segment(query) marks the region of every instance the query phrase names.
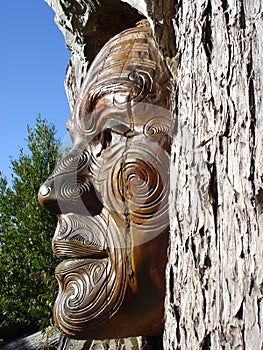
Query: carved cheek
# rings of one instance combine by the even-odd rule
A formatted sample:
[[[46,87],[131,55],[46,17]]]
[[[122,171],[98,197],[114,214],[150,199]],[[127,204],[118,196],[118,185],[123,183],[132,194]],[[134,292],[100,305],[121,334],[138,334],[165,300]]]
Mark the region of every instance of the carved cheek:
[[[54,250],[61,256],[69,258],[61,263],[56,269],[56,275],[59,285],[59,293],[54,308],[54,317],[55,321],[62,333],[68,336],[73,336],[83,332],[87,333],[90,328],[100,325],[117,312],[122,304],[126,289],[126,267],[123,263],[124,259],[123,250],[114,248],[116,237],[118,240],[117,228],[112,221],[109,228],[109,216],[102,213],[99,217],[85,217],[72,214],[66,216],[62,216],[63,225],[59,224],[53,243]],[[86,258],[73,258],[67,256],[67,252],[62,246],[70,248],[74,255],[86,255]],[[107,256],[101,255],[102,247],[106,248]],[[116,245],[122,245],[122,242],[116,242]]]
[[[169,166],[169,154],[157,144],[153,142],[147,142],[146,138],[144,142],[140,141],[131,143],[119,148],[119,152],[115,152],[114,156],[106,158],[105,164],[101,172],[99,181],[100,185],[100,191],[104,201],[104,205],[118,224],[130,227],[135,231],[143,231],[145,234],[145,240],[151,239],[168,226],[168,206],[169,176],[168,172]]]

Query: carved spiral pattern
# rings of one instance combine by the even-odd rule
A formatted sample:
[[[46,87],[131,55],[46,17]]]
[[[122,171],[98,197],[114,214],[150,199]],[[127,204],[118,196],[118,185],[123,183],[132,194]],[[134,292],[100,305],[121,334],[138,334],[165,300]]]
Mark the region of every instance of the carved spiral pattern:
[[[117,79],[113,79],[106,82],[101,82],[98,80],[93,88],[90,92],[85,104],[84,110],[88,110],[96,105],[96,101],[103,97],[105,95],[112,94],[112,102],[113,106],[117,106],[120,110],[120,111],[127,108],[127,103],[132,101],[137,102],[144,101],[147,96],[151,94],[152,88],[153,83],[151,74],[147,71],[140,71],[134,70],[125,76],[123,76]],[[96,133],[97,126],[98,122],[96,123],[95,119],[97,118],[96,110],[80,119],[78,127],[84,134],[89,135]],[[119,92],[122,96],[121,100],[117,98]],[[100,121],[101,125],[103,123]]]
[[[61,160],[53,172],[50,178],[53,178],[57,176],[81,171],[82,169],[90,164],[90,160],[91,156],[89,152],[86,150],[82,151],[74,149],[68,154],[64,157]]]
[[[117,154],[106,162],[107,164],[101,174],[100,184],[102,193],[104,194],[104,204],[114,217],[118,218],[120,223],[124,216],[128,217],[134,228],[142,229],[142,224],[144,232],[156,232],[156,234],[162,232],[163,228],[168,226],[168,206],[169,176],[167,173],[169,162],[169,154],[155,143],[149,147],[145,144],[136,143],[133,147],[129,148],[125,153]]]
[[[133,100],[137,102],[144,101],[148,94],[151,92],[152,88],[152,79],[151,75],[147,72],[134,70],[129,74],[128,78],[132,83],[129,100],[131,101]]]
[[[87,220],[72,214],[70,215],[61,215],[57,227],[53,240],[53,250],[56,256],[62,258],[90,256],[105,256],[105,249],[107,249],[107,238],[102,235],[103,229],[99,219],[93,219],[92,217]]]
[[[89,180],[86,180],[84,177],[78,176],[76,178],[72,177],[67,180],[61,185],[60,192],[62,198],[66,200],[77,201],[84,195],[88,195],[88,194],[91,190],[91,186],[92,186]]]
[[[56,255],[65,260],[56,268],[56,275],[59,285],[59,291],[54,308],[54,319],[60,330],[67,336],[86,336],[90,330],[112,317],[120,308],[126,292],[128,277],[132,282],[139,270],[133,270],[132,244],[144,244],[143,240],[149,240],[169,226],[168,218],[169,160],[168,148],[161,148],[160,137],[152,138],[147,136],[167,134],[166,121],[151,117],[161,114],[151,114],[152,109],[147,107],[139,109],[140,102],[156,105],[167,106],[167,82],[169,75],[152,37],[148,26],[140,26],[126,31],[111,39],[95,58],[84,81],[69,123],[76,142],[76,148],[62,159],[43,189],[46,207],[59,213],[68,213],[59,215],[59,222],[53,241],[53,249]],[[134,133],[122,133],[118,139],[113,137],[108,148],[99,149],[99,141],[94,139],[109,122],[109,112],[115,124],[121,122]],[[76,6],[75,1],[60,0],[72,14],[82,14],[87,5]],[[89,145],[88,151],[78,149],[79,141]],[[131,292],[126,295],[132,300]],[[144,136],[141,129],[145,123],[144,132]],[[97,211],[98,201],[101,205]],[[90,209],[89,217],[86,209]]]
[[[123,299],[126,288],[126,267],[122,262],[124,258],[122,249],[115,249],[114,244],[122,238],[118,235],[118,231],[113,221],[109,225],[108,218],[108,214],[104,213],[98,217],[90,218],[80,217],[74,214],[70,214],[65,216],[61,215],[61,221],[57,229],[53,244],[54,251],[62,255],[68,254],[67,249],[71,249],[75,256],[77,251],[73,248],[77,246],[79,234],[85,242],[86,258],[63,261],[56,269],[56,276],[60,287],[59,292],[54,309],[54,315],[56,322],[63,333],[70,336],[86,330],[102,322],[117,311]],[[95,258],[93,253],[98,253],[102,245],[108,245],[108,257],[102,258],[101,257]],[[92,230],[93,234],[92,237],[87,238]],[[90,253],[93,258],[88,258]]]
[[[170,118],[162,116],[160,117],[155,117],[151,119],[145,124],[144,129],[144,133],[146,136],[163,135],[168,135],[170,134],[171,122]]]
[[[137,159],[124,161],[123,167],[118,171],[117,180],[118,187],[114,189],[114,194],[120,198],[125,198],[129,203],[129,208],[132,214],[138,218],[142,215],[153,214],[158,208],[163,196],[163,187],[162,180],[158,172],[148,161]]]
[[[104,302],[109,301],[105,292],[105,286],[107,283],[107,276],[113,277],[111,267],[108,261],[97,261],[86,259],[73,261],[66,261],[60,264],[56,270],[56,276],[62,289],[55,304],[55,317],[59,320],[59,324],[63,332],[69,335],[74,334],[83,329],[91,319],[93,324],[94,318],[99,319],[106,305],[100,301],[100,297],[104,298]]]

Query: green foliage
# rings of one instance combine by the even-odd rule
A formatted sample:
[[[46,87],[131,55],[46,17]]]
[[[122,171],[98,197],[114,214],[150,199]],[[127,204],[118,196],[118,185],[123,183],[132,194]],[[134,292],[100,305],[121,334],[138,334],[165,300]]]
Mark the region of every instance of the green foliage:
[[[4,314],[6,320],[10,323],[21,323],[26,324],[37,323],[41,328],[48,325],[52,316],[52,308],[56,295],[57,286],[54,276],[54,269],[57,264],[57,260],[53,255],[51,248],[51,240],[56,227],[56,217],[40,207],[37,198],[38,191],[40,186],[50,174],[55,165],[58,153],[59,141],[55,137],[55,125],[48,125],[46,120],[37,117],[35,129],[28,127],[28,135],[27,139],[29,151],[27,155],[21,148],[18,160],[11,160],[11,168],[13,172],[13,186],[9,188],[5,178],[0,174],[0,313]]]

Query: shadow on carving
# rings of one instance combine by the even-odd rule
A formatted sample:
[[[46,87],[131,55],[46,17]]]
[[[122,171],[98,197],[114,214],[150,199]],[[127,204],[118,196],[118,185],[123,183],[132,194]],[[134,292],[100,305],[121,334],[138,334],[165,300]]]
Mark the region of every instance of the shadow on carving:
[[[70,338],[83,339],[100,339],[119,338],[143,335],[149,336],[154,345],[157,336],[162,335],[165,288],[165,270],[167,255],[169,225],[168,210],[170,148],[171,143],[170,84],[171,77],[147,22],[142,20],[137,25],[122,32],[110,39],[98,53],[88,71],[67,126],[74,146],[60,161],[56,168],[39,190],[39,203],[58,216],[58,224],[53,241],[53,251],[62,261],[56,269],[56,275],[59,285],[59,292],[54,309],[54,319],[61,332]],[[109,8],[109,19],[113,15]]]

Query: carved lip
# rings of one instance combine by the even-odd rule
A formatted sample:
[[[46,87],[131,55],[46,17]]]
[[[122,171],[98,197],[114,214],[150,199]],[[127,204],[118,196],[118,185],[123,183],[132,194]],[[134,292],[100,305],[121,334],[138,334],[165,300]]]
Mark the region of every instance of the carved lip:
[[[101,259],[108,258],[109,256],[106,250],[101,247],[93,245],[85,245],[85,244],[74,241],[69,241],[61,239],[58,239],[54,238],[53,241],[53,251],[56,256],[61,259],[67,259],[76,258],[80,259],[84,258],[93,259]]]
[[[108,258],[109,256],[103,237],[99,235],[96,235],[92,232],[99,228],[91,226],[87,226],[87,222],[83,221],[78,215],[70,214],[72,215],[59,215],[57,228],[52,242],[52,248],[55,255],[62,260],[76,258],[80,259],[84,258],[95,259],[101,259]]]
[[[57,266],[55,270],[55,274],[57,277],[60,276],[64,276],[69,274],[74,273],[78,270],[86,269],[85,268],[86,266],[92,263],[93,264],[97,262],[98,263],[103,262],[104,259],[99,259],[97,261],[94,259],[86,258],[82,258],[80,259],[68,259],[63,261]],[[104,260],[108,261],[108,259],[106,259]]]

